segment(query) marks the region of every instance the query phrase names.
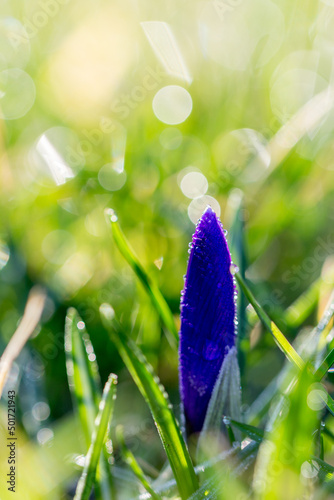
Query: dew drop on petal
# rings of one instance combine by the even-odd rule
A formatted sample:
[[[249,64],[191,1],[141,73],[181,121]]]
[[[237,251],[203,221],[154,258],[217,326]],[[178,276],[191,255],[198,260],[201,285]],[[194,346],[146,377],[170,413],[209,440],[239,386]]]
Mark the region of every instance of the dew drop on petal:
[[[239,270],[239,269],[237,265],[232,263],[230,266],[230,271],[232,275],[235,275]]]

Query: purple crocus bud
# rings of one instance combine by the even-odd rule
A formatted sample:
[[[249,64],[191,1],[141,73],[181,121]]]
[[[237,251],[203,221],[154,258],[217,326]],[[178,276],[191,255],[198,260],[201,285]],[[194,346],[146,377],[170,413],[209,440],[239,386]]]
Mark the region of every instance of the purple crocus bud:
[[[208,207],[197,224],[196,230],[193,237],[185,280],[185,284],[181,299],[181,321],[179,354],[180,358],[180,388],[182,404],[188,433],[196,433],[202,430],[206,414],[212,393],[222,367],[223,362],[231,348],[235,347],[235,318],[236,312],[234,280],[231,271],[231,258],[223,228],[221,223],[214,211]]]

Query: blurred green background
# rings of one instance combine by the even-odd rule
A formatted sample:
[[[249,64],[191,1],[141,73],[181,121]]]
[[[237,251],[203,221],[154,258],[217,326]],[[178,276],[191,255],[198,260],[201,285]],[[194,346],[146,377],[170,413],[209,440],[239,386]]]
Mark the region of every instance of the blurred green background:
[[[218,212],[227,231],[242,200],[240,216],[245,223],[248,266],[246,276],[256,284],[258,299],[278,315],[322,275],[319,302],[312,303],[305,322],[306,329],[321,312],[331,281],[323,266],[330,266],[334,247],[333,200],[334,178],[334,99],[333,95],[334,1],[267,0],[145,1],[127,0],[2,0],[0,8],[0,266],[0,352],[4,349],[22,315],[29,290],[36,283],[46,286],[48,299],[39,330],[20,355],[12,371],[10,382],[17,388],[21,446],[19,459],[21,499],[66,498],[78,474],[77,456],[86,452],[73,409],[67,383],[63,342],[64,318],[69,304],[77,308],[91,336],[103,382],[111,370],[120,376],[115,422],[124,424],[134,449],[148,470],[148,463],[158,470],[165,461],[149,414],[100,323],[97,308],[106,301],[112,305],[157,370],[174,403],[178,405],[177,361],[162,332],[160,322],[135,276],[114,247],[104,215],[105,207],[113,208],[134,250],[160,287],[178,321],[179,301],[194,224],[208,203]],[[244,373],[244,402],[249,405],[279,370],[283,361],[272,341],[261,338],[251,352]],[[6,412],[3,402],[0,424],[5,425]],[[8,498],[1,486],[1,498]]]

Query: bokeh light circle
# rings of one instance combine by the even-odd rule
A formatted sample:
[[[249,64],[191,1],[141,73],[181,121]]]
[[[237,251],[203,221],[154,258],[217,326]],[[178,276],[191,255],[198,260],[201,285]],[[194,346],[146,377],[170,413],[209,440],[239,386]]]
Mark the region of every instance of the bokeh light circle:
[[[162,132],[161,133],[159,138],[160,142],[160,143],[165,149],[170,150],[174,150],[178,148],[182,143],[183,137],[181,132],[179,129],[172,127],[168,127]]]
[[[28,35],[24,27],[18,20],[10,16],[0,19],[0,71],[11,67],[20,68],[24,68],[28,62],[30,57],[30,43]]]
[[[192,110],[192,98],[188,91],[182,87],[177,85],[170,85],[162,88],[155,95],[152,105],[155,116],[161,121],[169,125],[176,125],[186,121]]]
[[[9,120],[17,119],[23,117],[30,110],[34,103],[36,95],[36,90],[35,85],[31,77],[24,71],[18,68],[12,68],[0,72],[0,117]]]
[[[208,189],[208,182],[206,178],[202,173],[197,171],[192,171],[194,172],[189,172],[184,175],[181,180],[180,184],[180,188],[184,195],[190,199],[194,199],[199,197],[205,195]]]
[[[109,191],[116,191],[122,188],[126,181],[126,172],[116,167],[114,163],[108,163],[103,165],[99,171],[98,175],[98,179],[101,186],[105,189]]]
[[[328,394],[324,387],[320,384],[314,383],[310,388],[310,390],[307,397],[307,404],[310,409],[314,411],[319,411],[325,408],[327,402],[328,396]]]
[[[217,200],[211,196],[207,195],[193,199],[189,205],[188,210],[188,215],[191,221],[196,224],[198,220],[202,215],[208,205],[216,212],[217,216],[220,216],[221,212],[220,206]]]

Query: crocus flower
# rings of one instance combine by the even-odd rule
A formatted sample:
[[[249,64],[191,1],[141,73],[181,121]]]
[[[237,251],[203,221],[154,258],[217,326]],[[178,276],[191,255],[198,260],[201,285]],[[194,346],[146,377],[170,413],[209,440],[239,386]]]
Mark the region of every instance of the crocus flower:
[[[236,312],[234,280],[231,271],[231,258],[222,224],[213,210],[208,206],[198,223],[192,242],[183,292],[181,298],[181,321],[179,354],[180,358],[180,388],[182,405],[188,433],[196,433],[202,430],[210,400],[219,376],[222,371],[223,363],[231,349],[235,346],[235,321]]]

